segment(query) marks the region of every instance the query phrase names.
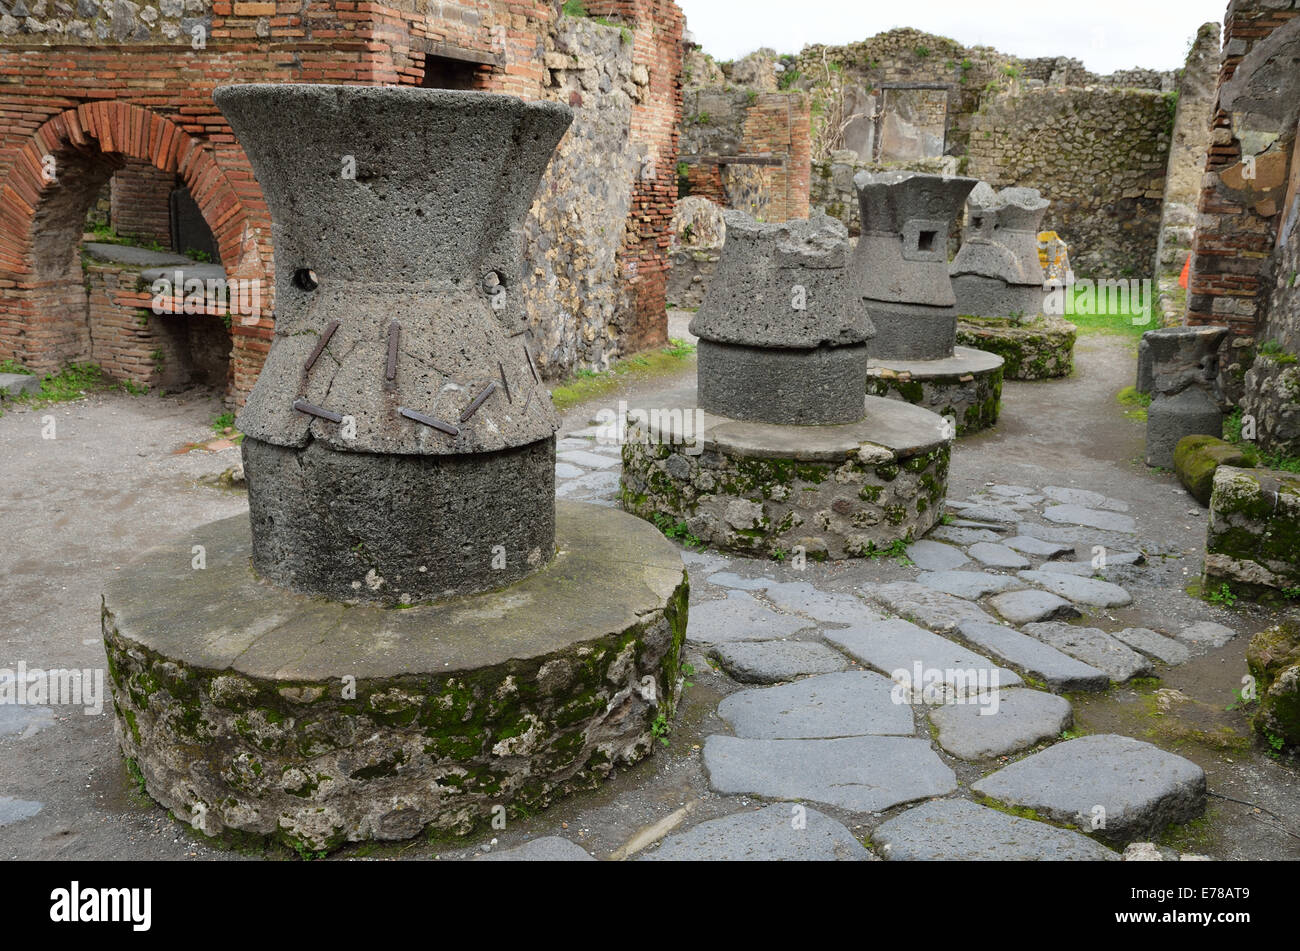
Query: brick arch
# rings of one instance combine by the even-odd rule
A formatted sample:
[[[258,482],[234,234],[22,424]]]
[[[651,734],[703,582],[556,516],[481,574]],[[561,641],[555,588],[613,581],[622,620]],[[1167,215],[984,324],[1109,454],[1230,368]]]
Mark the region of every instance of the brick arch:
[[[211,143],[186,132],[175,122],[138,105],[117,101],[100,101],[79,105],[47,120],[14,155],[0,186],[0,356],[11,355],[37,370],[51,370],[69,360],[85,358],[77,326],[69,318],[79,296],[84,301],[77,251],[90,201],[106,179],[129,158],[144,160],[184,181],[217,242],[227,276],[265,279],[270,272],[270,245],[263,224],[245,205],[218,162]],[[260,326],[234,326],[234,347],[240,350],[241,337],[264,337],[270,327],[269,300]],[[54,180],[46,176],[48,157],[54,157]]]

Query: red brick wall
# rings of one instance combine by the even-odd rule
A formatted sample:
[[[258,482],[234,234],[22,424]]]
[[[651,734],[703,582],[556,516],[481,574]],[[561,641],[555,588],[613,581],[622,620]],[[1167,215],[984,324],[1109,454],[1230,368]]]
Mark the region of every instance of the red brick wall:
[[[786,93],[760,94],[747,111],[744,122],[745,152],[768,153],[786,158],[783,165],[762,168],[769,197],[767,220],[774,221],[808,218],[809,212],[811,160],[810,111],[807,99],[802,95]]]
[[[118,236],[130,236],[146,243],[155,241],[168,250],[172,250],[169,205],[170,192],[176,187],[176,177],[157,168],[144,160],[132,159],[112,177],[110,223]]]
[[[629,311],[619,322],[627,353],[667,343],[666,296],[672,216],[677,197],[677,154],[682,101],[681,74],[685,18],[673,0],[586,0],[588,14],[626,21],[634,34],[633,62],[646,68],[649,76],[648,96],[632,110],[631,140],[646,143],[646,160],[637,179],[618,265],[628,293]]]
[[[1276,215],[1267,217],[1220,188],[1219,176],[1242,161],[1241,145],[1232,133],[1232,116],[1221,108],[1216,96],[1211,143],[1199,205],[1199,223],[1193,242],[1193,255],[1188,288],[1188,323],[1194,325],[1212,324],[1229,326],[1236,336],[1252,336],[1256,331],[1259,309],[1270,289],[1267,282],[1270,257],[1276,238]],[[1224,49],[1219,81],[1220,87],[1232,77],[1244,56],[1260,41],[1297,15],[1296,0],[1233,0],[1225,20]]]
[[[229,276],[263,281],[261,320],[234,322],[230,395],[242,404],[260,369],[272,337],[273,263],[268,212],[246,158],[211,97],[215,86],[243,82],[304,82],[421,85],[426,55],[444,42],[496,58],[496,65],[478,66],[480,86],[488,90],[539,99],[544,82],[543,39],[560,10],[555,0],[395,0],[395,6],[360,2],[214,2],[205,49],[192,49],[189,35],[120,45],[49,45],[43,35],[21,33],[0,42],[0,359],[14,358],[39,371],[90,356],[84,325],[88,302],[75,252],[85,214],[106,179],[128,159],[140,160],[188,185],[218,243]],[[661,342],[665,338],[664,293],[669,225],[676,194],[676,132],[680,110],[681,12],[671,0],[588,0],[591,14],[624,18],[634,30],[636,60],[649,71],[651,94],[635,112],[632,135],[649,148],[648,173],[638,182],[620,258],[630,303],[621,328],[629,351]],[[44,157],[53,156],[54,181],[44,175]]]

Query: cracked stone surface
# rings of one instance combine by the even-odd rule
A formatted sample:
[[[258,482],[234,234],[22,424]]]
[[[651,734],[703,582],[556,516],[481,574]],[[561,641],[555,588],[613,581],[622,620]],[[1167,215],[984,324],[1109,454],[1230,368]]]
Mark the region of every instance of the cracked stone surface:
[[[1044,823],[1014,816],[964,800],[948,799],[930,802],[914,807],[883,823],[873,833],[873,841],[879,843],[885,859],[897,861],[1116,861],[1120,856],[1084,835]]]
[[[758,810],[740,813],[702,822],[683,832],[668,836],[657,848],[640,857],[646,861],[867,861],[876,859],[843,824],[810,807],[791,803],[775,803]]]
[[[1008,804],[1032,809],[1054,821],[1079,824],[1101,837],[1125,842],[1151,835],[1171,823],[1189,821],[1204,813],[1207,779],[1198,765],[1143,741],[1114,734],[1096,734],[1063,742],[1019,761],[974,783],[972,790]],[[1104,820],[1104,825],[1094,826],[1096,819]]]
[[[1110,677],[1106,672],[1067,654],[1036,638],[1023,634],[1003,625],[967,621],[958,628],[963,638],[991,655],[1060,691],[1099,691],[1110,687]]]
[[[1132,603],[1132,598],[1128,591],[1114,584],[1096,579],[1043,571],[1021,571],[1018,575],[1021,579],[1048,590],[1075,603],[1105,607],[1121,607]]]
[[[1149,676],[1155,672],[1150,661],[1100,629],[1070,625],[1062,622],[1031,623],[1024,627],[1025,632],[1051,646],[1105,672],[1114,682],[1121,683],[1137,676]]]

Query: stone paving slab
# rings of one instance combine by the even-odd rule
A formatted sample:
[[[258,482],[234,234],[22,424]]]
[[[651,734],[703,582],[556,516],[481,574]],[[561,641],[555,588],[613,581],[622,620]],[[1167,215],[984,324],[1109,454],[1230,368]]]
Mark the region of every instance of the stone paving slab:
[[[1118,861],[1119,855],[1084,835],[1044,823],[1011,815],[964,800],[948,799],[929,802],[912,808],[878,826],[871,835],[886,860],[899,861]]]
[[[947,507],[958,511],[960,518],[971,521],[992,523],[1008,525],[1022,521],[1023,515],[1007,505],[958,503],[947,501]]]
[[[927,539],[936,541],[949,542],[960,545],[965,545],[983,541],[988,542],[998,542],[1001,536],[996,532],[986,529],[962,528],[951,525],[941,525],[930,531],[927,535]]]
[[[548,836],[532,840],[516,848],[492,852],[475,857],[474,861],[596,861],[593,857],[578,845],[562,837],[556,836]]]
[[[572,479],[580,476],[584,474],[585,470],[573,465],[561,462],[556,464],[555,473],[557,479]]]
[[[1136,533],[1136,520],[1130,516],[1114,512],[1087,508],[1078,505],[1067,504],[1047,507],[1043,513],[1044,518],[1053,522],[1075,525],[1123,533]]]
[[[724,697],[717,711],[739,737],[766,739],[806,739],[872,735],[913,735],[915,731],[911,708],[892,699],[893,683],[888,677],[865,670],[820,675],[780,686],[744,690]]]
[[[1005,523],[985,521],[980,521],[968,518],[955,518],[947,523],[947,527],[956,528],[980,530],[999,533],[1006,533],[1012,531],[1015,526],[1010,523]]]
[[[955,630],[959,624],[965,621],[979,621],[994,623],[994,618],[975,605],[968,601],[914,582],[896,582],[869,588],[864,591],[865,596],[884,606],[890,611],[905,618],[912,618],[916,623],[939,633]]]
[[[1075,603],[1103,607],[1121,607],[1132,603],[1132,597],[1126,590],[1117,585],[1095,579],[1045,571],[1022,571],[1017,574],[1021,579],[1046,589]]]
[[[1025,671],[1028,675],[1047,684],[1053,689],[1063,691],[1101,691],[1110,687],[1110,679],[1106,672],[1074,658],[1039,640],[1002,625],[976,622],[965,622],[959,626],[960,637],[1006,663]]]
[[[737,641],[783,640],[798,630],[814,626],[809,620],[778,614],[746,592],[731,590],[726,598],[691,605],[687,637],[691,642],[709,644]]]
[[[781,582],[769,584],[766,589],[766,597],[781,610],[800,613],[822,622],[846,624],[877,620],[881,617],[860,599],[852,595],[822,592],[807,582]]]
[[[1067,543],[1047,541],[1028,535],[1019,535],[1004,541],[1005,546],[1016,551],[1049,559],[1053,559],[1068,555],[1072,555],[1075,551],[1075,546]]]
[[[586,449],[576,449],[557,452],[557,459],[578,466],[590,469],[604,469],[620,465],[619,457],[593,452]]]
[[[926,571],[952,570],[968,563],[971,559],[959,549],[953,546],[923,539],[907,546],[906,551],[909,559],[919,568]]]
[[[43,807],[41,802],[29,801],[7,796],[0,796],[0,827],[17,823],[32,817],[39,813]]]
[[[962,759],[976,761],[1007,755],[1057,737],[1073,723],[1072,707],[1068,700],[1054,694],[1023,688],[997,690],[997,706],[972,703],[954,703],[930,709],[929,717],[938,731],[938,744],[949,753]]]
[[[993,672],[997,672],[997,685],[1004,687],[1021,683],[1021,678],[1013,672],[953,641],[938,635],[900,618],[894,618],[843,629],[823,631],[823,636],[858,661],[891,677],[898,671],[905,671],[910,682],[916,685],[915,668],[919,664],[923,672],[934,671],[943,672],[941,681],[946,687],[945,696],[966,694],[977,688],[978,682],[972,683],[969,674],[984,672],[985,683],[992,683]]]
[[[764,590],[773,583],[771,579],[765,578],[745,578],[734,572],[726,571],[710,575],[707,579],[707,583],[718,586],[753,591],[760,591]]]
[[[1209,620],[1196,623],[1184,628],[1176,634],[1176,638],[1195,648],[1206,649],[1216,649],[1224,646],[1237,635],[1233,629]]]
[[[1107,502],[1107,497],[1103,494],[1094,491],[1074,488],[1055,486],[1045,486],[1040,491],[1046,497],[1058,503],[1076,505],[1093,508],[1100,508]]]
[[[979,562],[987,566],[1011,569],[1029,569],[1031,562],[1005,545],[982,542],[970,546],[966,551],[970,556]]]
[[[1173,639],[1146,628],[1129,628],[1111,633],[1113,637],[1133,649],[1168,664],[1175,665],[1184,663],[1191,658],[1192,652],[1187,646]]]
[[[956,790],[956,776],[930,746],[929,740],[890,736],[870,736],[839,739],[801,740],[764,740],[715,735],[706,739],[703,756],[711,787],[720,794],[751,795],[784,800],[807,800],[858,813],[877,812],[908,802],[945,795]]]
[[[1150,661],[1099,629],[1079,626],[1053,621],[1025,625],[1024,632],[1051,646],[1105,672],[1115,682],[1122,683],[1136,676],[1149,676],[1155,673]]]
[[[1022,590],[1002,594],[990,599],[989,604],[999,615],[1014,625],[1050,620],[1062,620],[1079,617],[1080,613],[1070,602],[1050,592],[1035,590]]]
[[[789,681],[804,675],[830,673],[845,670],[849,663],[842,654],[820,643],[805,641],[762,641],[758,642],[732,642],[719,645],[710,652],[728,676],[741,683],[768,684]]]
[[[748,811],[703,822],[687,830],[665,838],[658,848],[641,856],[643,861],[869,861],[878,859],[860,843],[844,825],[813,808],[793,803],[775,803],[755,811]]]
[[[923,572],[916,580],[917,584],[964,599],[976,600],[987,595],[1024,587],[1024,583],[1012,576],[975,571],[947,570],[934,572]]]
[[[1063,742],[1025,758],[973,784],[973,791],[1012,805],[1029,808],[1054,821],[1079,824],[1082,829],[1112,840],[1129,841],[1161,831],[1171,823],[1184,823],[1204,813],[1207,780],[1204,771],[1194,763],[1145,742],[1113,734],[1097,734]],[[1094,817],[1104,819],[1104,826],[1094,827]]]

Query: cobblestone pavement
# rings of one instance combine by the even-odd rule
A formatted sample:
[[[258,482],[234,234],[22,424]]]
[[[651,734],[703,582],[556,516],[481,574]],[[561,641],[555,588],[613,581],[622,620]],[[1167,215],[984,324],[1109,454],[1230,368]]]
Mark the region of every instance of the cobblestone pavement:
[[[692,583],[688,660],[694,671],[664,748],[597,790],[561,801],[544,813],[467,839],[344,848],[338,857],[833,859],[1119,859],[1127,843],[1155,840],[1159,846],[1130,848],[1127,857],[1300,858],[1300,792],[1293,767],[1271,761],[1253,742],[1244,714],[1230,708],[1249,636],[1272,621],[1260,608],[1211,605],[1185,590],[1199,576],[1205,517],[1170,476],[1141,466],[1142,431],[1113,400],[1132,372],[1132,347],[1115,337],[1081,340],[1076,377],[1059,383],[1008,384],[998,429],[957,443],[945,523],[899,552],[868,560],[820,564],[758,561],[697,550],[679,537]],[[234,453],[170,455],[173,446],[196,439],[216,404],[116,397],[53,410],[67,436],[43,446],[36,434],[40,414],[18,409],[0,420],[0,452],[10,463],[0,508],[11,537],[1,556],[9,653],[31,666],[103,666],[97,635],[98,586],[133,551],[243,507],[241,496],[200,482],[234,462]],[[130,787],[112,738],[111,718],[46,707],[0,707],[0,854],[9,857],[228,857],[164,815]],[[620,449],[592,422],[601,405],[570,412],[557,447],[557,496],[616,506]],[[671,407],[690,397],[694,377],[688,373],[621,393],[630,407]]]

